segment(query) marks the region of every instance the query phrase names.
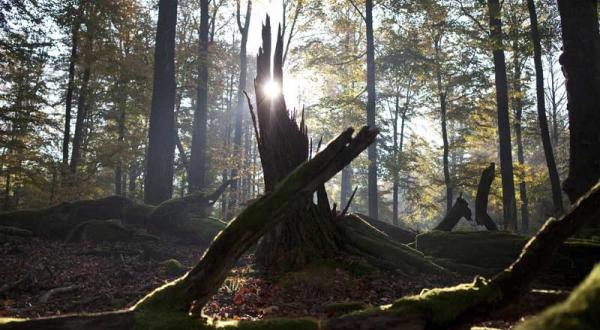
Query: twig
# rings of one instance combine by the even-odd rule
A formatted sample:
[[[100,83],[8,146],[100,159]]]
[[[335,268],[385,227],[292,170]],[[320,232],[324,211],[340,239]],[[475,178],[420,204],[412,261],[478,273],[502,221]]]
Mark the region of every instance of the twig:
[[[70,286],[55,288],[48,291],[43,295],[42,296],[39,301],[42,304],[46,304],[51,297],[57,294],[66,293],[77,290],[81,288],[81,286],[77,285],[70,285]]]

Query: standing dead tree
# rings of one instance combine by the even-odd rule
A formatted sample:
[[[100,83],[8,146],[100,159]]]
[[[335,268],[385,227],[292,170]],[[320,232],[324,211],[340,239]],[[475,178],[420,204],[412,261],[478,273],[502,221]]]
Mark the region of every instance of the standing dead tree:
[[[359,217],[343,216],[336,217],[330,206],[325,188],[322,184],[316,188],[317,200],[315,205],[312,194],[297,202],[299,207],[286,213],[283,220],[263,237],[257,248],[257,261],[266,267],[288,269],[299,268],[314,260],[342,254],[361,255],[374,264],[387,266],[405,274],[421,271],[432,272],[440,271],[439,267],[424,259],[421,253],[395,241],[384,233],[376,229]],[[273,60],[271,62],[271,32],[270,21],[268,17],[262,31],[263,43],[257,58],[257,76],[255,80],[256,110],[250,105],[264,175],[265,189],[267,193],[273,191],[285,177],[309,158],[309,140],[303,112],[299,114],[295,111],[288,112],[284,97],[280,92],[281,88],[276,88],[277,93],[266,89],[274,85],[281,86],[283,81],[282,63],[283,49],[283,38],[280,28],[275,45]]]
[[[484,225],[487,229],[493,231],[497,231],[498,227],[492,219],[487,212],[489,194],[492,183],[495,177],[495,163],[492,162],[482,173],[478,186],[475,203],[475,219],[476,223],[480,225]]]

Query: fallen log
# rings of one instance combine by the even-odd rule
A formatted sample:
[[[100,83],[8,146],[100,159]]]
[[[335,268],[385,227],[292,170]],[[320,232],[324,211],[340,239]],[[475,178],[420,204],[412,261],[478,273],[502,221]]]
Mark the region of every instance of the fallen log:
[[[348,129],[331,142],[326,148],[309,161],[301,165],[280,182],[271,192],[257,200],[241,212],[215,239],[198,264],[186,275],[155,290],[143,298],[129,310],[109,313],[69,316],[20,321],[11,320],[7,323],[0,325],[0,329],[71,329],[75,328],[98,329],[129,329],[133,328],[154,329],[174,328],[176,329],[201,328],[201,321],[190,319],[188,312],[192,303],[201,306],[216,292],[239,257],[262,236],[265,232],[283,219],[283,215],[298,206],[295,202],[310,197],[318,187],[338,172],[375,140],[378,130],[364,127],[353,137],[353,129]]]
[[[114,224],[116,219],[123,225],[130,226],[136,228],[142,227],[157,235],[169,236],[188,243],[207,245],[211,242],[215,234],[224,228],[225,224],[209,217],[209,209],[232,181],[226,181],[212,193],[208,195],[197,193],[166,201],[157,206],[141,204],[121,196],[112,196],[95,200],[85,200],[59,204],[48,208],[0,213],[0,226],[21,228],[32,232],[34,235],[52,239],[69,240],[78,240],[81,234],[85,232],[87,225],[108,230],[106,240],[114,240],[117,236],[125,239],[132,235],[127,235],[126,229]],[[97,237],[96,240],[102,240],[102,237]],[[113,222],[102,222],[106,220]],[[97,233],[97,229],[92,232]]]

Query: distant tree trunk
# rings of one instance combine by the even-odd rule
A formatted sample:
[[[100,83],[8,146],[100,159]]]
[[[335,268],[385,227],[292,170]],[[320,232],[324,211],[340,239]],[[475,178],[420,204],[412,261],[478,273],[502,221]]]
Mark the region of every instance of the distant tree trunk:
[[[515,117],[515,121],[514,125],[517,145],[517,154],[519,165],[524,169],[524,156],[522,136],[522,121],[523,103],[522,99],[521,72],[521,58],[519,53],[518,55],[518,42],[516,38],[514,41],[513,65],[514,69],[513,86],[513,91],[512,104]],[[523,172],[520,176],[519,191],[521,202],[521,220],[522,224],[521,231],[524,233],[528,233],[529,229],[529,216],[528,205],[527,188],[524,179],[525,176]]]
[[[117,127],[118,135],[117,139],[119,147],[119,151],[118,156],[117,163],[115,167],[115,195],[125,195],[125,191],[123,181],[123,163],[122,156],[124,152],[125,148],[125,125],[126,115],[124,94],[119,105],[119,114],[117,120]],[[119,90],[117,93],[121,93]],[[116,87],[119,88],[119,85]]]
[[[498,127],[500,151],[500,159],[502,183],[504,230],[517,230],[514,181],[513,174],[512,154],[509,113],[508,106],[508,85],[507,81],[505,57],[502,42],[502,32],[501,9],[499,0],[488,0],[488,6],[490,26],[491,31],[490,35],[493,48],[493,54],[495,73],[496,97],[498,112]]]
[[[393,122],[393,144],[392,148],[393,152],[393,170],[392,177],[393,175],[392,204],[393,213],[392,218],[392,222],[394,225],[398,225],[398,213],[399,177],[399,159],[398,131],[398,122],[400,109],[399,102],[400,95],[398,90],[395,97],[395,108]]]
[[[340,208],[343,208],[348,202],[352,192],[352,168],[350,164],[342,169],[341,176],[340,201]]]
[[[135,197],[135,193],[138,175],[139,175],[139,171],[138,164],[136,160],[133,160],[129,165],[129,174],[128,172],[129,180],[129,186],[127,190],[128,194],[129,199],[134,199]]]
[[[600,119],[600,39],[599,33],[597,0],[559,0],[558,4],[561,20],[563,47],[563,53],[559,60],[565,74],[569,116],[570,138],[570,151],[569,174],[563,185],[563,189],[573,204],[597,182],[600,176],[600,130],[598,126]]]
[[[206,184],[207,142],[207,126],[208,104],[208,86],[209,48],[209,0],[200,0],[201,14],[200,13],[198,76],[196,109],[194,115],[189,176],[190,188],[189,186],[190,193],[204,189]]]
[[[242,24],[240,8],[240,1],[237,1],[236,14],[236,18],[239,31],[241,35],[239,59],[240,67],[240,73],[238,83],[236,112],[235,119],[233,153],[236,159],[241,158],[242,138],[243,122],[245,106],[245,100],[243,92],[246,88],[247,80],[247,45],[249,28],[251,19],[252,7],[252,1],[248,0],[246,8],[245,18]],[[230,209],[234,210],[238,202],[240,202],[239,189],[240,181],[238,169],[234,167],[231,172],[231,178],[235,180],[231,187],[230,193],[231,197]]]
[[[177,18],[177,0],[160,0],[156,39],[152,102],[150,117],[149,136],[147,153],[144,192],[144,201],[149,204],[158,204],[172,197],[174,151],[175,147],[174,134],[174,114],[175,92],[176,87],[174,70],[175,48],[175,34]]]
[[[554,156],[550,135],[546,113],[545,102],[544,84],[541,43],[538,28],[537,15],[534,0],[527,0],[529,14],[530,18],[531,34],[531,38],[533,45],[536,82],[537,111],[538,115],[538,119],[543,147],[550,180],[555,216],[564,213],[562,202],[562,197],[560,185],[560,180]]]
[[[72,146],[72,152],[70,164],[70,171],[73,175],[77,172],[77,168],[80,160],[82,143],[84,139],[84,131],[85,119],[87,116],[87,112],[88,104],[86,103],[86,99],[88,92],[88,87],[91,74],[91,65],[88,61],[85,66],[81,85],[79,91],[75,129]]]
[[[399,165],[403,150],[404,132],[406,116],[410,100],[410,88],[411,84],[410,81],[406,93],[406,98],[404,106],[400,111],[399,102],[399,95],[397,94],[395,102],[394,125],[394,137],[393,142],[394,158],[395,164]],[[399,223],[399,167],[394,169],[393,178],[393,217],[392,221],[394,225],[398,225]],[[398,115],[400,118],[400,138],[398,143],[398,119]]]
[[[70,135],[71,117],[73,98],[73,94],[75,87],[75,65],[77,60],[79,28],[80,28],[78,19],[74,24],[72,31],[71,48],[71,52],[69,62],[68,80],[65,103],[65,116],[63,140],[62,153],[62,168],[61,173],[64,175],[69,163],[69,153]]]
[[[482,173],[478,186],[475,202],[475,219],[476,223],[480,225],[484,225],[488,230],[492,230],[494,231],[498,229],[494,221],[492,220],[487,211],[489,194],[492,183],[495,177],[495,163],[491,163]]]
[[[373,0],[366,0],[365,21],[366,25],[367,55],[367,125],[370,127],[375,127],[376,111],[375,67],[374,41],[373,30],[373,20],[372,16],[373,6]],[[368,216],[374,219],[378,219],[378,199],[377,186],[378,182],[377,177],[377,152],[376,143],[372,143],[368,149],[368,158],[369,162],[368,169]]]
[[[449,145],[447,129],[447,93],[444,88],[442,82],[439,54],[441,50],[441,35],[438,35],[434,43],[436,64],[435,62],[437,85],[437,89],[440,105],[441,128],[442,132],[443,150],[443,166],[444,180],[446,188],[446,211],[448,212],[452,209],[453,192],[449,166]]]

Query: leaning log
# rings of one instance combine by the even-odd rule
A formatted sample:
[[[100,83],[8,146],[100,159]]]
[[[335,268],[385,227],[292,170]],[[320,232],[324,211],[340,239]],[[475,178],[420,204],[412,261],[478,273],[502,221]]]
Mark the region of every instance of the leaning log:
[[[442,220],[433,230],[448,231],[452,231],[453,229],[463,217],[469,221],[472,221],[471,216],[471,211],[466,200],[462,199],[462,195],[457,198],[455,203]]]
[[[186,275],[157,289],[143,298],[130,310],[79,316],[67,316],[5,323],[0,329],[69,329],[73,328],[100,329],[129,329],[133,328],[150,329],[173,328],[177,329],[200,328],[200,321],[191,319],[188,314],[191,305],[203,306],[221,285],[227,274],[239,257],[249,249],[268,230],[283,220],[286,213],[298,207],[297,201],[310,197],[318,187],[333,176],[349,163],[373,141],[378,133],[377,129],[362,128],[353,138],[353,129],[348,129],[331,142],[326,148],[312,159],[297,168],[280,182],[273,190],[244,209],[215,239],[198,264]]]

